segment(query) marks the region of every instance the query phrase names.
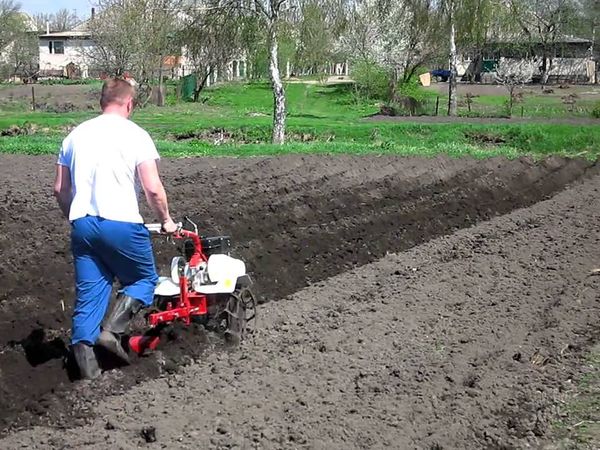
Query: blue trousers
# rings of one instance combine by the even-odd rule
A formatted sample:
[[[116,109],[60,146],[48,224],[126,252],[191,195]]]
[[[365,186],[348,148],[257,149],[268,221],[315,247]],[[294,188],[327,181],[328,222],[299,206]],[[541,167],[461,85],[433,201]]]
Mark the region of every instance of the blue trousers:
[[[155,286],[158,281],[149,231],[141,224],[113,221],[91,216],[72,221],[71,246],[74,259],[76,286],[76,298],[72,321],[72,345],[82,341],[93,346],[100,333],[100,327],[109,305],[113,282],[115,277],[121,282],[123,294],[134,298],[147,306],[152,304]]]

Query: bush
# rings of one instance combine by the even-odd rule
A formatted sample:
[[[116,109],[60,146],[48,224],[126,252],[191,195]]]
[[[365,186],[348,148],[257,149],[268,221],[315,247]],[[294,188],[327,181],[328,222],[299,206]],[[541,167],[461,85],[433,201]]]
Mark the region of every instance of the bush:
[[[360,61],[353,66],[352,77],[354,79],[356,92],[361,98],[365,98],[369,100],[386,100],[388,95],[390,74],[388,70],[374,62],[368,61]]]
[[[406,97],[410,98],[417,102],[423,102],[429,99],[436,97],[436,93],[425,90],[420,83],[419,79],[416,77],[412,77],[407,81],[400,84],[398,90],[400,95]]]
[[[435,114],[435,99],[437,94],[433,92],[425,90],[420,83],[419,79],[415,76],[410,78],[409,80],[400,84],[394,103],[398,112],[402,114],[416,115],[431,114]]]
[[[600,102],[598,102],[594,107],[591,112],[592,117],[600,119]]]

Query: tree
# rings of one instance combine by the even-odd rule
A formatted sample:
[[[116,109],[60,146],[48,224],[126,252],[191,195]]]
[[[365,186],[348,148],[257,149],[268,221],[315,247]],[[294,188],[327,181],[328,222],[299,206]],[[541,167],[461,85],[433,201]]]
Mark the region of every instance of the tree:
[[[230,14],[234,11],[241,11],[247,15],[256,19],[255,25],[257,30],[265,37],[268,53],[268,67],[273,95],[273,119],[272,142],[276,144],[283,144],[285,140],[286,108],[285,90],[282,81],[279,66],[279,31],[286,18],[299,6],[299,0],[216,0],[215,8],[219,8],[223,14]]]
[[[498,38],[502,33],[505,25],[506,9],[502,2],[491,0],[462,0],[462,4],[457,17],[458,26],[457,35],[457,45],[463,53],[472,54],[472,60],[467,70],[466,76],[469,81],[480,81],[480,77],[483,67],[483,57],[482,53],[485,46],[491,38]]]
[[[14,1],[8,0],[0,0],[0,53],[1,73],[0,78],[6,78],[17,76],[25,80],[33,78],[38,73],[38,59],[39,53],[37,36],[34,30],[30,29],[27,16],[20,12],[20,5]]]
[[[439,13],[443,19],[443,22],[446,22],[449,35],[449,55],[448,62],[450,73],[448,81],[449,90],[448,101],[448,116],[456,116],[458,111],[457,93],[458,63],[458,56],[456,43],[457,29],[457,18],[462,5],[459,0],[441,0],[439,6]]]
[[[39,73],[39,53],[38,38],[36,32],[30,32],[23,20],[21,29],[16,34],[13,42],[8,52],[7,61],[11,69],[11,76],[17,76],[26,81],[33,79]]]
[[[76,13],[64,8],[54,13],[41,13],[35,14],[33,18],[37,25],[38,30],[42,30],[45,32],[48,26],[51,32],[58,32],[71,30],[79,23],[79,19]]]
[[[439,0],[439,12],[447,26],[449,37],[449,67],[450,71],[449,84],[448,115],[456,116],[458,112],[458,96],[457,92],[458,72],[458,47],[464,52],[473,48],[477,54],[476,59],[481,57],[481,51],[491,34],[499,31],[493,28],[494,20],[502,15],[501,11],[504,7],[502,1],[486,0]],[[497,20],[496,25],[501,24]]]
[[[341,39],[343,49],[354,57],[354,62],[367,67],[376,63],[389,71],[388,100],[394,100],[400,84],[407,83],[423,66],[437,60],[445,42],[439,36],[441,25],[437,2],[433,0],[364,0],[353,4],[349,14],[346,30]]]
[[[573,28],[573,24],[576,19],[579,6],[578,0],[510,0],[510,4],[514,18],[531,49],[532,53],[537,46],[541,47],[542,59],[541,71],[542,75],[541,79],[542,87],[547,84],[550,72],[553,68],[556,46],[560,40]]]
[[[573,34],[579,34],[583,37],[589,38],[592,42],[590,50],[590,56],[596,59],[597,63],[599,62],[597,41],[598,37],[598,28],[600,25],[600,1],[596,0],[582,0],[577,19],[574,23],[576,27]]]
[[[193,7],[187,10],[184,21],[184,25],[179,35],[180,44],[185,48],[185,54],[188,64],[196,75],[197,82],[194,94],[194,101],[198,101],[201,92],[206,85],[207,81],[214,71],[223,67],[235,58],[240,56],[242,44],[242,34],[246,24],[243,15],[239,14],[239,11],[233,10],[231,14],[223,14],[218,7],[202,9]]]
[[[388,0],[378,0],[377,6],[384,52],[385,56],[384,63],[391,68],[390,91],[390,98],[393,99],[399,82],[403,84],[408,82],[417,72],[421,67],[437,58],[441,49],[441,41],[439,37],[440,24],[439,17],[436,13],[434,0],[404,0],[399,2]]]
[[[20,4],[12,0],[0,0],[0,53],[12,42],[22,23],[19,17],[20,13]]]
[[[294,65],[303,73],[310,73],[315,74],[326,71],[329,64],[339,54],[336,50],[336,43],[347,25],[347,17],[346,2],[342,0],[306,0],[300,3],[298,13],[293,15],[289,20],[288,26],[291,32],[286,34],[295,36],[295,50]]]
[[[177,14],[179,10],[179,2],[175,0],[97,0],[98,11],[88,23],[89,32],[96,45],[91,48],[81,50],[95,68],[109,75],[119,76],[129,71],[142,86],[148,86],[162,71],[163,59],[167,56],[180,53],[180,48],[176,48]]]
[[[509,93],[508,108],[508,113],[511,117],[513,109],[516,88],[530,82],[533,76],[535,70],[536,64],[535,60],[518,59],[512,60],[506,58],[502,58],[497,65],[496,70],[496,81],[505,86]]]

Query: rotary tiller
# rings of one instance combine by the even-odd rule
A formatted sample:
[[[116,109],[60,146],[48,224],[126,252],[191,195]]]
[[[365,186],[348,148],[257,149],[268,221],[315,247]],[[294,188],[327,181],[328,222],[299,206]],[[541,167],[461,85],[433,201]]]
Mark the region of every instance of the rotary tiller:
[[[155,349],[159,342],[160,330],[167,325],[178,320],[187,326],[194,322],[199,322],[211,326],[224,334],[226,341],[237,343],[250,332],[248,323],[254,319],[256,314],[256,301],[251,289],[252,282],[246,271],[245,262],[230,256],[230,240],[229,236],[205,237],[200,236],[196,225],[188,219],[194,230],[186,230],[180,223],[176,232],[168,236],[176,242],[183,243],[182,256],[176,256],[171,260],[170,276],[161,276],[155,289],[153,306],[146,312],[146,318],[149,329],[143,336],[132,336],[129,340],[129,346],[132,351],[141,355],[147,350]],[[145,225],[151,233],[162,234],[160,223]]]

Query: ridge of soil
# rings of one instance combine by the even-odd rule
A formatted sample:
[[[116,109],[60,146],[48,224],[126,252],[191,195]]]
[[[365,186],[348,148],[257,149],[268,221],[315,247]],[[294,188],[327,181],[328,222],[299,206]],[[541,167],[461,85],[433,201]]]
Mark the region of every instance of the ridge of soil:
[[[275,158],[235,159],[195,158],[163,161],[161,168],[174,217],[190,216],[209,235],[231,234],[237,254],[245,260],[257,284],[256,289],[263,302],[280,299],[303,288],[435,238],[546,199],[581,178],[598,174],[598,166],[588,161],[552,158],[537,163],[529,159],[507,160],[499,158],[486,160],[437,158],[287,156]],[[62,360],[69,332],[73,293],[71,260],[68,244],[68,226],[61,217],[50,192],[53,173],[54,158],[2,155],[1,161],[3,184],[0,188],[0,250],[2,254],[0,301],[0,426],[6,433],[17,428],[43,424],[64,427],[89,422],[89,408],[108,394],[120,393],[145,380],[168,375],[217,344],[200,329],[177,334],[163,353],[137,360],[134,366],[109,374],[89,392],[85,383],[70,384]],[[172,245],[156,242],[157,267],[165,268],[174,253]]]

